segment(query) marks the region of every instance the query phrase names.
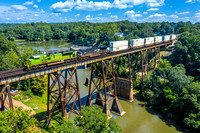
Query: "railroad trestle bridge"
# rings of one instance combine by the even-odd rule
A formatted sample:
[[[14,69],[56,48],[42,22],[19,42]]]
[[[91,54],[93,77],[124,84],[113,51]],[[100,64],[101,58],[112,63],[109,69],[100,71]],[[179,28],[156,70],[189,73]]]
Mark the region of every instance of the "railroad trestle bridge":
[[[0,72],[0,98],[1,108],[4,108],[6,99],[9,107],[14,109],[12,102],[9,84],[15,82],[35,77],[37,76],[48,75],[47,115],[46,119],[48,124],[51,124],[51,119],[55,119],[59,122],[58,116],[54,115],[61,112],[60,118],[64,117],[69,118],[72,113],[80,116],[81,104],[81,98],[79,84],[78,80],[77,67],[86,65],[91,64],[91,75],[89,81],[89,89],[86,106],[89,106],[93,104],[91,99],[95,96],[95,104],[99,105],[103,108],[103,112],[110,116],[110,110],[117,114],[122,115],[125,113],[118,100],[116,81],[116,77],[118,72],[115,72],[114,67],[114,58],[117,57],[128,56],[128,63],[129,73],[128,78],[132,83],[131,78],[132,73],[136,69],[131,65],[133,62],[133,58],[131,58],[133,54],[137,54],[137,58],[135,61],[135,65],[140,63],[142,72],[141,73],[141,88],[143,88],[143,83],[144,77],[148,72],[149,68],[148,67],[149,60],[148,57],[148,53],[154,54],[154,67],[155,69],[158,60],[160,60],[160,50],[165,48],[170,45],[174,44],[177,40],[171,40],[173,41],[164,42],[136,48],[130,48],[125,50],[112,53],[104,55],[97,56],[82,60],[59,64],[53,66],[49,66],[30,71],[24,71],[23,68],[14,69]],[[115,63],[122,63],[120,61]],[[110,101],[113,104],[109,104]]]

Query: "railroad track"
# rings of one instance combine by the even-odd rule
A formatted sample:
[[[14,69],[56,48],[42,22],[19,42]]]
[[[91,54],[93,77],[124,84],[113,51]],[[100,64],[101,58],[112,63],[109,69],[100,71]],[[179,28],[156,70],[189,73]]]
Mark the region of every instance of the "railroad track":
[[[135,48],[131,48],[120,51],[113,52],[113,53],[101,54],[101,55],[88,58],[77,61],[71,61],[58,64],[53,65],[51,66],[47,66],[40,68],[39,68],[35,70],[28,71],[24,71],[24,70],[23,66],[22,68],[12,69],[4,71],[0,71],[0,79],[2,79],[8,77],[13,77],[18,75],[22,75],[27,73],[36,72],[43,70],[54,68],[60,66],[66,66],[72,64],[74,64],[80,62],[86,62],[90,60],[101,59],[102,57],[102,59],[106,57],[120,55],[118,54],[123,54],[124,52],[124,55],[129,53],[134,53],[133,51],[143,50],[144,48],[148,48],[147,49],[153,46],[163,46],[167,44],[171,43],[171,41],[169,42],[167,42],[154,45],[153,44],[151,45],[146,46],[142,47]]]
[[[21,67],[23,68],[9,69],[11,70],[0,71],[0,77],[2,75],[11,73],[23,70],[25,68]]]

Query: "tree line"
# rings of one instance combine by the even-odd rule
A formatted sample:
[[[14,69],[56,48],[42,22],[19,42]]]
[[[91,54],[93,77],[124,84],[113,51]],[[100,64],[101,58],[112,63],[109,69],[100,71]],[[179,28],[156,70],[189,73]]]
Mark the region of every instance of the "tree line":
[[[108,45],[110,41],[114,41],[121,40],[125,39],[128,40],[136,38],[154,36],[154,34],[161,35],[176,33],[181,33],[190,29],[190,28],[200,24],[194,24],[194,25],[190,22],[183,22],[173,23],[165,22],[145,23],[141,23],[131,22],[126,20],[126,21],[111,22],[105,23],[98,23],[82,22],[60,23],[42,23],[44,22],[37,23],[15,24],[0,24],[0,35],[4,36],[9,40],[24,39],[28,41],[46,41],[54,39],[60,40],[61,39],[65,40],[68,42],[76,44],[88,46],[95,45]],[[124,39],[118,36],[114,34],[118,32],[122,32],[127,35]]]

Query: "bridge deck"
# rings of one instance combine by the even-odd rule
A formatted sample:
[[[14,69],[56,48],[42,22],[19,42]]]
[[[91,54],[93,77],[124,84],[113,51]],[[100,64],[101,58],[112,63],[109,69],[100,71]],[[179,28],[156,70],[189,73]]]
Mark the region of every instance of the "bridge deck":
[[[57,72],[63,70],[69,69],[75,67],[81,66],[97,62],[104,60],[110,59],[115,57],[127,55],[127,54],[139,52],[145,50],[154,48],[171,44],[174,40],[172,41],[171,41],[154,45],[151,45],[138,48],[130,49],[131,48],[121,51],[120,51],[107,55],[92,57],[91,58],[79,61],[75,61],[68,63],[64,63],[52,66],[48,66],[43,68],[40,68],[36,70],[28,71],[23,71],[23,68],[14,69],[0,72],[0,85],[6,84],[14,82],[31,78],[38,76],[45,75],[51,73]]]

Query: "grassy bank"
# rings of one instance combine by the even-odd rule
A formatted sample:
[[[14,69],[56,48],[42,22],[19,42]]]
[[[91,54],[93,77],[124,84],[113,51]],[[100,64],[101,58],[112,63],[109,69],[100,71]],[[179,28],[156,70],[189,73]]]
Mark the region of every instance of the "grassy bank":
[[[47,102],[47,93],[44,93],[44,95],[40,97],[32,94],[28,91],[21,91],[21,93],[15,96],[13,96],[13,99],[17,100],[30,107],[36,112],[36,115],[35,115],[38,120],[44,120],[46,118]],[[39,109],[34,109],[34,108],[38,108]]]

